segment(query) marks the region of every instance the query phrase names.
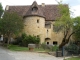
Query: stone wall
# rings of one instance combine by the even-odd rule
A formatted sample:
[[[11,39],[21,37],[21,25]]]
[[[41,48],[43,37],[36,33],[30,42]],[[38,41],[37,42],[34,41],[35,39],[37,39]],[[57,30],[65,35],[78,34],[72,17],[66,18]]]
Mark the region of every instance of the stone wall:
[[[53,42],[56,41],[58,45],[62,42],[63,34],[62,32],[57,33],[53,31],[53,25],[55,22],[54,21],[50,21],[51,23],[51,28],[45,28],[45,18],[36,16],[32,16],[24,18],[24,28],[23,32],[24,32],[28,35],[33,35],[31,36],[35,35],[33,36],[39,36],[40,38],[40,43],[42,43],[47,42],[45,43],[49,42],[49,44],[53,45]],[[46,40],[45,41],[46,38],[50,38]]]
[[[45,26],[45,19],[41,17],[35,16],[30,16],[32,17],[28,17],[24,18],[24,32],[28,35],[33,35],[31,36],[35,35],[33,36],[39,36],[41,40],[40,41],[42,44],[44,42],[44,38]]]

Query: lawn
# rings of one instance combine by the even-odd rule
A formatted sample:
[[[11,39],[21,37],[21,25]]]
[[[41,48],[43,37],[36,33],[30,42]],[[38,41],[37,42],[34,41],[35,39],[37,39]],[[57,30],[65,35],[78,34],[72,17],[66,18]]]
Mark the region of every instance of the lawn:
[[[80,57],[72,57],[67,59],[65,60],[80,60]]]
[[[30,50],[26,47],[21,47],[17,45],[8,45],[8,49],[14,51],[27,51]]]
[[[8,45],[8,49],[14,51],[29,51],[29,48],[27,47],[23,47],[16,45]],[[45,50],[42,48],[35,48],[34,51],[43,51],[47,52],[49,50]]]

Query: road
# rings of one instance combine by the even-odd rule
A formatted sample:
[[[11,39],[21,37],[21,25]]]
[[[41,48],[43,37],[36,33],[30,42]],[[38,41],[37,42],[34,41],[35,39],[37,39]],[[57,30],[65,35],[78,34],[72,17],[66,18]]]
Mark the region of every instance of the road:
[[[63,60],[63,57],[57,57],[49,55],[44,53],[30,52],[24,52],[14,51],[10,51],[2,47],[0,47],[0,60]]]
[[[15,60],[15,58],[8,54],[9,51],[0,46],[0,60]]]

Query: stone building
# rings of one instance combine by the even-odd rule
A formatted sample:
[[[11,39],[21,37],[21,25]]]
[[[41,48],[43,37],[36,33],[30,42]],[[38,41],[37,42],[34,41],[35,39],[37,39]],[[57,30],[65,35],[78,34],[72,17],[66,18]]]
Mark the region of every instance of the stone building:
[[[38,5],[36,1],[35,1],[31,4],[33,5],[23,6],[8,6],[7,4],[6,9],[6,10],[10,12],[15,12],[22,16],[24,20],[24,26],[23,33],[24,31],[27,35],[31,35],[34,36],[32,35],[39,37],[40,37],[40,43],[42,43],[46,42],[46,44],[48,44],[55,45],[55,44],[59,45],[62,41],[63,37],[63,33],[61,32],[57,33],[53,31],[53,29],[55,21],[58,17],[60,17],[58,5],[45,5],[43,2],[42,5]]]

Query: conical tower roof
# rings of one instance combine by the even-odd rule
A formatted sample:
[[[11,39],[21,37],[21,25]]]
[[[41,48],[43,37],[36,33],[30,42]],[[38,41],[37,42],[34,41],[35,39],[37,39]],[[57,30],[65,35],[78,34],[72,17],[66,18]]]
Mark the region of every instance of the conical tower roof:
[[[40,8],[36,1],[34,1],[32,5],[31,5],[29,9],[24,16],[24,17],[31,16],[39,16],[44,17],[43,12]]]

